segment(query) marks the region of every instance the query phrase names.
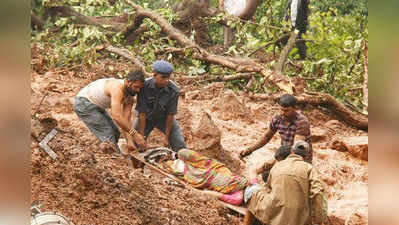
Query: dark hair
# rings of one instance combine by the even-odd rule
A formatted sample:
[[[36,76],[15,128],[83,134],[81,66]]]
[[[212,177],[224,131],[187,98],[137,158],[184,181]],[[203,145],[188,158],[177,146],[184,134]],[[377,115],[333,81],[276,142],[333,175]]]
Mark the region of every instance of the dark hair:
[[[270,170],[265,170],[262,174],[262,180],[266,183],[268,179],[270,172]]]
[[[130,82],[133,82],[140,81],[144,83],[145,80],[143,71],[139,69],[136,69],[129,72],[125,79]],[[124,88],[124,95],[123,104],[125,104],[128,100],[130,96],[134,96],[138,93],[133,92],[127,88]]]
[[[282,146],[276,151],[274,156],[276,160],[280,161],[283,160],[290,155],[291,151],[291,146]]]
[[[308,154],[308,150],[302,145],[299,146],[295,148],[293,148],[292,152],[295,154],[299,155],[303,157],[306,157]]]
[[[135,70],[130,71],[127,76],[126,79],[127,80],[131,82],[140,81],[144,83],[145,79],[143,71],[139,69],[135,69]]]
[[[281,96],[279,100],[279,105],[281,105],[283,107],[295,107],[296,103],[297,103],[297,99],[292,95],[288,94],[285,94]]]

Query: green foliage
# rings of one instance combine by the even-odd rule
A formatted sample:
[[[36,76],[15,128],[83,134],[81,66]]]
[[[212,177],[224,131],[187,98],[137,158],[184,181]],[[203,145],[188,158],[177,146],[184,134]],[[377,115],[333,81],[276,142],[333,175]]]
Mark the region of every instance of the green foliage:
[[[302,77],[307,79],[308,90],[330,93],[342,101],[347,101],[361,107],[362,92],[356,87],[362,86],[364,70],[364,47],[368,40],[367,15],[368,17],[367,0],[350,0],[344,1],[326,0],[324,1],[311,1],[308,31],[302,38],[306,40],[308,58],[303,61],[296,61],[298,49],[294,48],[289,55],[289,59],[292,63],[285,67],[284,74],[291,77]],[[110,34],[105,31],[93,26],[81,26],[73,25],[70,18],[57,18],[54,25],[50,25],[42,32],[32,31],[32,43],[48,44],[53,51],[45,56],[49,67],[67,66],[71,64],[94,64],[99,54],[93,49],[97,46],[108,42],[115,46],[126,48],[138,55],[148,66],[149,72],[152,61],[160,58],[170,60],[175,66],[177,73],[193,76],[197,76],[206,73],[210,75],[232,75],[236,72],[218,65],[212,65],[192,58],[195,49],[186,49],[183,56],[171,53],[161,54],[155,53],[169,47],[181,48],[176,42],[163,34],[159,25],[148,19],[144,19],[144,24],[150,28],[144,33],[131,45],[127,46],[120,34]],[[269,60],[264,66],[271,69],[275,64],[282,48],[271,44],[290,31],[290,24],[284,20],[288,0],[278,1],[267,0],[263,1],[250,21],[244,21],[221,13],[211,18],[202,19],[202,22],[208,24],[209,35],[212,41],[211,45],[223,46],[223,27],[218,23],[222,20],[227,21],[228,25],[236,29],[234,44],[226,50],[225,55],[246,56],[265,45],[270,44],[262,51]],[[64,0],[60,1],[48,0],[32,0],[32,10],[39,16],[43,15],[43,5],[69,5],[82,14],[95,17],[108,17],[132,13],[132,8],[123,1],[115,1],[113,5],[107,0]],[[169,23],[173,24],[177,17],[171,8],[183,0],[134,0],[135,3],[161,14]],[[272,92],[276,90],[274,86],[269,86],[261,75],[257,75],[250,89],[255,92]],[[242,89],[246,84],[246,80],[228,81],[228,86],[234,89]],[[210,0],[212,7],[218,7],[218,0]],[[192,40],[196,31],[192,30],[188,35]],[[274,53],[277,58],[273,58]]]
[[[358,15],[367,16],[368,14],[368,0],[325,0],[321,1],[312,1],[311,4],[314,5],[316,11],[321,12],[327,12],[331,10],[332,9],[336,9],[338,14],[341,15]]]
[[[347,100],[360,107],[361,91],[353,92],[350,90],[362,85],[364,70],[364,48],[368,35],[368,28],[362,28],[355,17],[349,15],[341,16],[332,16],[333,12],[328,12],[316,12],[311,15],[310,22],[310,28],[307,35],[303,38],[313,39],[313,43],[307,43],[308,51],[307,51],[309,59],[303,62],[303,69],[299,75],[304,77],[314,78],[307,83],[311,90],[329,93],[337,97],[342,100]],[[298,75],[294,70],[288,70],[289,75],[294,76]]]

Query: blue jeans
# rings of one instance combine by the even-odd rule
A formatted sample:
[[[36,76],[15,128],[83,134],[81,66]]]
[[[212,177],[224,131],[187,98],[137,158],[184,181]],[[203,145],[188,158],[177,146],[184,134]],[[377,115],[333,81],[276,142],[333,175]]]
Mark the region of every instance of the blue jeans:
[[[172,126],[169,138],[169,144],[173,151],[177,152],[181,149],[186,147],[184,137],[183,137],[181,129],[177,120],[173,118]],[[154,127],[158,128],[160,130],[164,133],[165,133],[166,120],[162,120],[154,121],[156,122],[147,119],[146,122],[145,132],[144,136],[148,137],[149,133],[150,134]],[[134,127],[137,131],[139,126],[138,120],[137,118],[134,124]]]
[[[96,105],[91,102],[86,98],[82,97],[76,97],[75,102],[73,107],[75,112],[78,116],[86,125],[93,134],[102,142],[108,140],[114,143],[120,154],[119,146],[117,144],[120,136],[120,132],[117,126],[112,119],[104,109]]]

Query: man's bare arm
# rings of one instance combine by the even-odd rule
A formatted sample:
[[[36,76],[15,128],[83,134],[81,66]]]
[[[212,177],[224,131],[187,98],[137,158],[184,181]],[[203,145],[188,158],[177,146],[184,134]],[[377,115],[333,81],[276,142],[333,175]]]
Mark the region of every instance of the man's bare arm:
[[[170,134],[172,126],[174,115],[170,114],[168,114],[166,121],[165,130],[165,134],[168,138],[170,135]]]
[[[144,136],[145,132],[146,122],[146,114],[144,113],[139,113],[139,130],[138,130],[140,134]]]
[[[131,121],[132,121],[131,118],[133,103],[135,103],[131,100],[133,99],[129,99],[129,101],[125,101],[124,99],[125,104],[124,102],[123,107],[123,117],[128,119],[126,120],[128,120],[130,124],[132,124]],[[130,150],[134,150],[136,149],[133,143],[133,137],[127,132],[122,129],[121,131],[123,135],[127,141],[128,147]]]
[[[257,179],[258,174],[262,173],[263,172],[265,167],[264,164],[265,163],[262,163],[258,164],[249,170],[249,175],[248,177],[251,182],[255,179]]]
[[[123,96],[123,92],[119,89],[114,86],[110,88],[111,96],[111,115],[120,128],[126,132],[128,132],[131,128],[131,124],[129,120],[125,116],[122,105]]]
[[[119,87],[115,85],[114,85],[110,87],[111,99],[111,115],[114,120],[121,129],[126,132],[133,136],[133,138],[138,144],[141,149],[145,149],[146,145],[144,138],[138,133],[130,134],[129,131],[130,131],[132,126],[131,121],[127,118],[126,118],[124,114],[122,105],[124,104],[122,103],[123,97],[123,93]]]
[[[129,120],[127,121],[131,121],[131,118],[132,110],[134,102],[132,98],[131,98],[126,101],[124,101],[125,103],[123,105],[123,116]]]
[[[268,129],[268,130],[262,138],[254,145],[248,148],[243,152],[240,154],[243,156],[247,155],[251,153],[255,150],[260,148],[267,144],[269,142],[276,132],[270,129]]]

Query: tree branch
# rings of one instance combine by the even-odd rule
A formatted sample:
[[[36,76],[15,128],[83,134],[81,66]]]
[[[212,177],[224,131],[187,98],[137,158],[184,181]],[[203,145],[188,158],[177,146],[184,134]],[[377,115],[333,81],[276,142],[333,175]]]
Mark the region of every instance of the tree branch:
[[[119,32],[120,30],[119,28],[111,26],[109,27],[104,27],[104,25],[100,23],[94,18],[83,15],[68,6],[52,6],[47,9],[61,16],[62,17],[75,17],[74,19],[76,23],[91,25],[101,28],[103,30],[115,32]]]
[[[105,45],[96,47],[97,52],[98,51],[101,50],[105,50],[110,52],[121,56],[129,60],[134,64],[140,68],[148,77],[149,75],[145,70],[145,65],[129,51],[130,50],[115,47],[108,44]]]
[[[229,81],[243,79],[250,79],[256,74],[254,73],[242,73],[240,74],[224,76],[208,76],[210,75],[204,76],[188,76],[176,77],[176,80],[180,81],[187,80],[192,80],[201,81],[201,80],[209,82],[220,81]]]
[[[350,110],[343,104],[337,101],[335,98],[328,94],[322,93],[316,93],[309,95],[303,94],[299,96],[296,96],[299,104],[309,104],[316,107],[319,106],[326,108],[332,111],[338,118],[346,123],[355,127],[362,130],[368,130],[368,116],[361,114],[355,113]],[[255,94],[250,94],[250,98],[254,100],[267,100],[278,101],[280,96],[275,95]]]

